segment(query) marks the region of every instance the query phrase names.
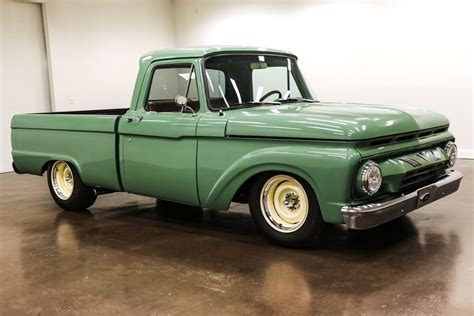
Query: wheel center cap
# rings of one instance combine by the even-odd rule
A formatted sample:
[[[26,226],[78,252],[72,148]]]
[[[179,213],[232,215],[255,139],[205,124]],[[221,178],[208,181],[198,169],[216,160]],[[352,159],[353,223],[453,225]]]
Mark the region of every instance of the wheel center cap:
[[[66,172],[65,177],[65,181],[70,184],[72,183],[72,176],[70,172]]]
[[[296,210],[297,209],[300,207],[300,201],[298,195],[297,195],[294,193],[287,193],[285,196],[284,203],[287,208],[292,211]]]

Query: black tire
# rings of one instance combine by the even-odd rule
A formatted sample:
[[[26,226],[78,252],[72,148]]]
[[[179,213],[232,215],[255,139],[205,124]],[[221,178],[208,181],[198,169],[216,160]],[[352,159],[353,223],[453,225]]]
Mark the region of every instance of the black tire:
[[[249,206],[252,217],[254,221],[270,240],[279,245],[294,248],[304,248],[317,245],[321,242],[326,232],[329,225],[323,221],[315,193],[305,180],[299,177],[292,175],[271,173],[260,176],[253,184],[250,188],[249,197]],[[269,179],[276,175],[289,176],[297,181],[303,187],[307,197],[308,203],[308,211],[305,219],[297,230],[290,232],[281,232],[277,230],[266,221],[264,213],[261,208],[260,197],[265,184]]]
[[[48,167],[48,184],[50,192],[54,200],[59,207],[67,211],[81,211],[85,210],[92,205],[95,201],[97,197],[96,191],[91,187],[85,185],[82,181],[79,174],[76,169],[73,165],[67,162],[63,162],[67,164],[71,171],[73,176],[73,187],[71,195],[67,198],[61,198],[54,188],[53,183],[53,168],[56,163],[62,162],[63,161],[52,161]]]

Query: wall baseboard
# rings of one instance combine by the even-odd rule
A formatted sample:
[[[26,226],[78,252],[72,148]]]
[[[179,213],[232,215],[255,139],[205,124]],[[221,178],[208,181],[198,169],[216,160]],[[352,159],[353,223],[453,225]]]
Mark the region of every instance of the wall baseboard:
[[[472,149],[459,149],[458,154],[458,158],[463,159],[474,159],[474,150]]]

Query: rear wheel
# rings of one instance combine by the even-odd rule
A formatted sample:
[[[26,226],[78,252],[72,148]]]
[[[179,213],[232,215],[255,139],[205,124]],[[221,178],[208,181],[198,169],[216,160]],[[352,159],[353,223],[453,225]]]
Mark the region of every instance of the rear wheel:
[[[254,220],[263,231],[274,241],[279,244],[290,247],[304,247],[309,246],[321,239],[327,225],[322,219],[316,197],[311,187],[302,179],[298,177],[286,174],[267,174],[257,179],[250,189],[249,198],[249,204],[251,213]]]
[[[91,206],[95,201],[97,196],[94,189],[85,185],[82,181],[77,171],[74,166],[64,161],[53,161],[48,168],[48,185],[52,196],[58,206],[66,210],[77,211],[83,210]]]

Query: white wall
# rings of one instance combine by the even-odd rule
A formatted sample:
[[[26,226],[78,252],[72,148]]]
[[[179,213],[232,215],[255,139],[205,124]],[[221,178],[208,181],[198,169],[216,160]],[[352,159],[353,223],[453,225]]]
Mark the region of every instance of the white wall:
[[[4,83],[3,74],[4,69],[3,62],[3,46],[4,29],[5,27],[3,22],[5,17],[3,17],[5,10],[5,0],[0,0],[0,134],[1,132],[0,139],[0,157],[4,157],[8,154],[4,153],[8,150],[8,145],[5,141],[5,136],[3,135],[8,128],[4,125],[5,118],[3,100],[3,81]],[[6,158],[0,158],[0,172],[8,171],[8,166],[2,161]]]
[[[6,129],[4,126],[4,116],[3,95],[3,85],[4,79],[3,72],[4,65],[3,65],[4,35],[5,34],[4,29],[3,17],[5,9],[4,5],[5,1],[4,0],[0,0],[0,133],[2,133],[0,136],[0,157],[4,156],[6,155],[5,151],[7,147],[7,144],[5,144],[5,137],[3,134]],[[0,158],[0,172],[8,171],[8,169],[1,160],[3,158]]]
[[[92,109],[122,107],[128,108],[138,67],[138,59],[144,52],[174,46],[174,41],[171,0],[140,0],[136,1],[100,0],[67,1],[63,0],[45,0],[45,16],[49,47],[51,76],[53,87],[54,109],[60,111],[80,109]]]
[[[287,49],[299,56],[301,68],[319,99],[327,101],[343,101],[416,106],[440,112],[448,116],[462,156],[474,158],[472,84],[472,31],[474,24],[471,17],[472,9],[469,1],[268,1],[256,4],[252,1],[238,0],[204,1],[176,0],[174,7],[176,46],[218,44],[235,44],[265,46]]]
[[[456,134],[462,157],[474,157],[472,74],[472,38],[473,20],[470,16],[472,9],[469,1],[425,1],[421,0],[387,1],[309,1],[262,1],[257,4],[247,0],[140,0],[136,1],[116,0],[39,0],[31,2],[44,2],[44,13],[53,108],[57,110],[92,109],[128,106],[138,66],[138,57],[145,52],[166,47],[214,44],[237,44],[274,47],[291,50],[299,56],[303,70],[320,100],[346,101],[419,106],[443,113],[451,120],[451,130]],[[0,146],[2,157],[7,155],[9,140],[4,131],[8,128],[5,98],[0,88],[1,131]],[[2,28],[0,40],[0,79],[4,88],[5,48],[6,24],[0,22]],[[9,163],[0,163],[0,171],[10,170]],[[21,107],[20,112],[28,111],[28,107]],[[6,12],[2,6],[0,17]],[[0,0],[1,5],[8,0]]]
[[[0,134],[1,143],[0,166],[0,172],[11,170],[10,122],[13,115],[19,113],[45,112],[50,111],[50,101],[46,53],[41,5],[37,3],[14,2],[8,1],[3,4],[1,13],[4,24],[2,26],[2,59],[1,78],[2,102]]]
[[[134,83],[138,68],[138,58],[147,51],[174,46],[173,13],[171,0],[139,0],[135,1],[117,0],[83,0],[79,1],[63,0],[15,1],[0,0],[1,8],[0,16],[10,16],[10,22],[5,19],[1,31],[0,77],[1,81],[0,98],[0,172],[11,171],[9,125],[12,113],[26,113],[34,111],[31,106],[35,103],[30,101],[15,105],[5,99],[5,90],[9,95],[32,96],[31,92],[39,88],[37,84],[29,83],[19,92],[8,86],[13,76],[19,73],[14,70],[23,63],[16,62],[19,56],[13,52],[23,50],[17,40],[27,33],[16,28],[15,23],[26,23],[31,19],[23,19],[7,10],[7,6],[39,6],[42,2],[47,46],[50,90],[52,103],[50,108],[57,111],[122,107],[129,106]],[[31,57],[28,61],[39,63],[33,52],[29,52]],[[5,69],[10,69],[12,73],[3,75]]]

